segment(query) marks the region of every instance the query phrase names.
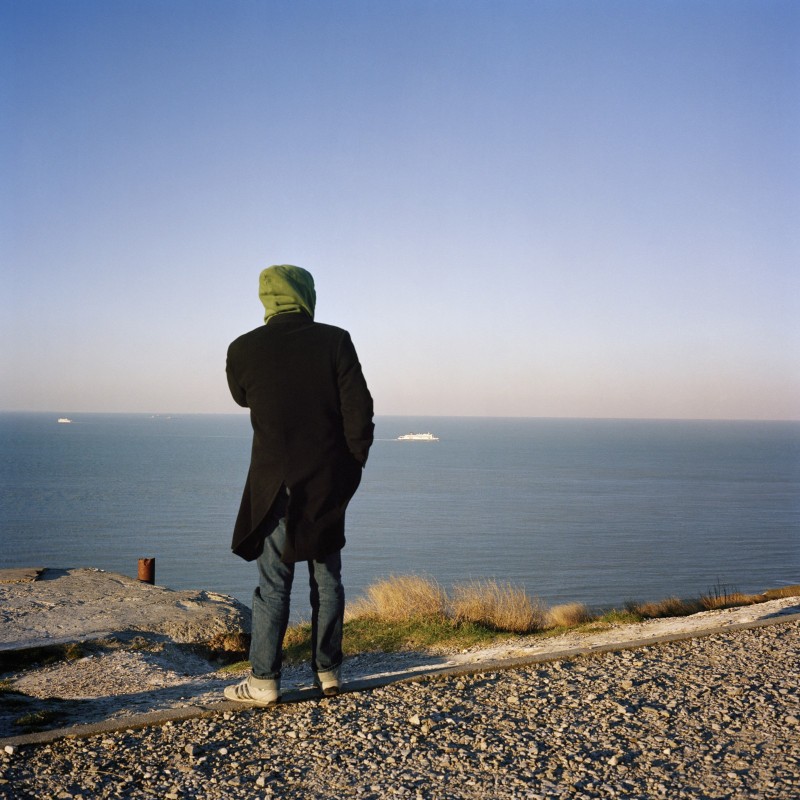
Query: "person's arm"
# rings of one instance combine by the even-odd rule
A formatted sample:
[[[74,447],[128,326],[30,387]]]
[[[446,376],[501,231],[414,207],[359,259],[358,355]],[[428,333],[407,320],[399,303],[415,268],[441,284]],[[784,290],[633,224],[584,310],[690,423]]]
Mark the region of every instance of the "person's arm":
[[[235,376],[232,364],[232,345],[228,350],[226,362],[226,375],[229,388],[234,401],[239,405],[243,407],[248,407],[245,389],[239,383]]]
[[[351,454],[363,467],[366,463],[369,450],[373,440],[374,427],[373,422],[373,401],[367,386],[354,346],[348,333],[344,332],[339,347],[337,362],[337,377],[345,437]]]

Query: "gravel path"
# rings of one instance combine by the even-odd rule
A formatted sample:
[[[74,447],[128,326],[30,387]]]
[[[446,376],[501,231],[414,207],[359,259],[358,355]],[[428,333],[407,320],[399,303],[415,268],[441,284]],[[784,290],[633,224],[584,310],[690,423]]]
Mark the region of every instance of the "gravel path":
[[[784,800],[800,797],[800,622],[789,622],[760,628],[716,634],[708,637],[465,677],[431,679],[268,710],[248,710],[135,731],[23,747],[1,755],[0,798],[144,798],[232,800],[239,798],[514,798],[757,798]]]

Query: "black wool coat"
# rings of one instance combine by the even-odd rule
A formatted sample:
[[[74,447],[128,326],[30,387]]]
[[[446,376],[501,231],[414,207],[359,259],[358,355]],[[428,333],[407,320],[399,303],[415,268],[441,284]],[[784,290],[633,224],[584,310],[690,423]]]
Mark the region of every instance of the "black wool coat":
[[[346,508],[358,486],[373,438],[373,403],[352,341],[347,330],[315,322],[303,312],[277,314],[266,324],[238,338],[228,347],[226,373],[232,396],[239,405],[249,408],[253,432],[251,462],[232,539],[233,552],[249,561],[257,558],[263,547],[265,523],[283,485],[288,488],[287,545],[281,559],[287,563],[320,558],[345,546],[344,521]]]

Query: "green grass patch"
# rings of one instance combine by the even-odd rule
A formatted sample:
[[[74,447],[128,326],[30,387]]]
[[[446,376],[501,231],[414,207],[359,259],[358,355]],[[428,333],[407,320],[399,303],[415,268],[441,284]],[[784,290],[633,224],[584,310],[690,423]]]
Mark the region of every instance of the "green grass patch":
[[[34,732],[52,728],[55,724],[68,718],[68,715],[62,711],[53,709],[44,709],[31,712],[22,716],[15,720],[14,724],[27,732]]]
[[[242,672],[250,668],[250,662],[247,660],[241,660],[223,666],[218,669],[218,672],[225,673],[237,673]]]
[[[643,621],[644,617],[640,614],[634,611],[617,609],[613,609],[600,615],[596,619],[599,623],[618,624],[624,624],[637,623]]]
[[[396,652],[406,650],[421,650],[439,647],[464,649],[478,645],[486,645],[512,637],[508,632],[504,634],[479,624],[468,622],[458,622],[448,619],[420,619],[390,622],[374,617],[361,617],[346,622],[344,630],[344,651],[349,655],[365,652]]]
[[[371,652],[392,652],[422,650],[440,647],[465,649],[477,645],[485,645],[510,636],[473,623],[459,623],[446,619],[385,620],[375,617],[365,616],[350,620],[344,624],[343,637],[343,652],[347,656]],[[284,658],[286,663],[291,664],[308,661],[311,656],[311,626],[306,623],[288,628],[284,644]]]

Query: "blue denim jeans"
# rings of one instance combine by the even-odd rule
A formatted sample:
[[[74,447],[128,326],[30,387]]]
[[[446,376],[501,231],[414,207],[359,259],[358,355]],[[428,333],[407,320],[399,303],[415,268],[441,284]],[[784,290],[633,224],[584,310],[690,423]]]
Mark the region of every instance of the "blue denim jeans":
[[[280,678],[282,662],[282,646],[289,619],[291,591],[295,565],[282,563],[281,556],[286,540],[286,516],[275,517],[273,529],[266,538],[263,551],[257,560],[259,584],[254,592],[252,614],[252,634],[250,658],[253,675],[258,678]],[[315,673],[333,670],[342,664],[342,640],[345,599],[341,576],[341,551],[336,551],[323,559],[308,561],[312,618],[312,668]]]

